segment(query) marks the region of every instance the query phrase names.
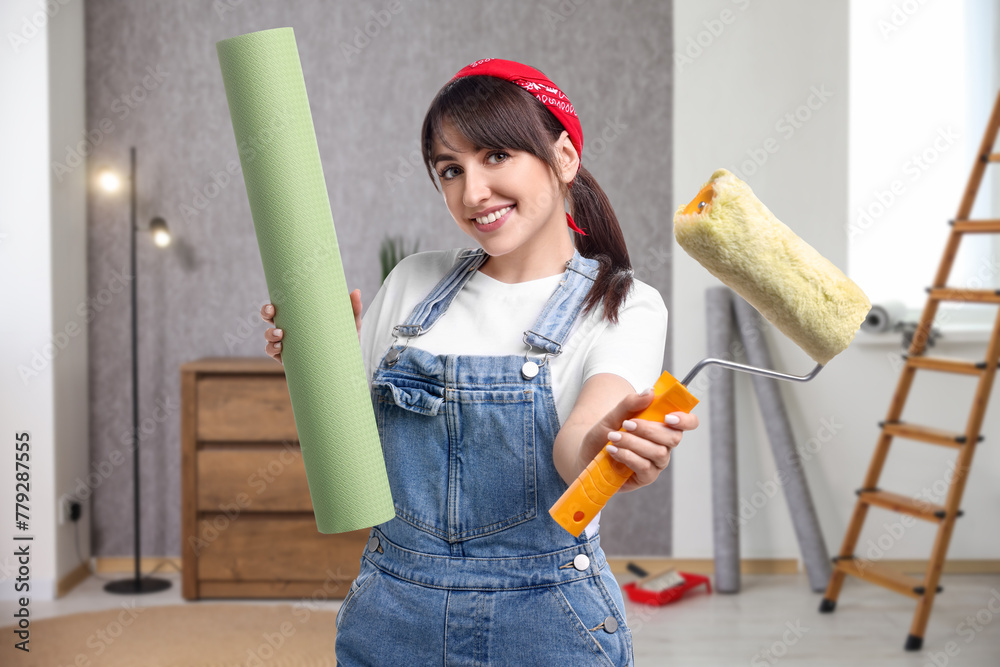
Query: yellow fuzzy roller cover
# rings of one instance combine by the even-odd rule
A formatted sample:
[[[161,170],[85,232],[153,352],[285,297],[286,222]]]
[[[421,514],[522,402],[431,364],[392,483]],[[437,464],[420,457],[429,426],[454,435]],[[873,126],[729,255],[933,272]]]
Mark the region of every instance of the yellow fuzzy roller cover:
[[[749,186],[726,169],[718,169],[690,204],[679,207],[674,216],[674,234],[679,245],[711,273],[737,293],[819,364],[825,364],[849,345],[871,308],[871,302],[859,286],[773,215],[754,194]]]

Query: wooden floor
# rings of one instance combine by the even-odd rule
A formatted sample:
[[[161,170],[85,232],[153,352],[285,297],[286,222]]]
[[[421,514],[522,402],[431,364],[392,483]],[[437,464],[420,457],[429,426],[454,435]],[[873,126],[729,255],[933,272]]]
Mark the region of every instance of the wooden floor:
[[[788,575],[743,575],[743,592],[733,595],[694,593],[671,606],[653,607],[626,602],[626,615],[634,637],[636,665],[642,667],[664,665],[687,667],[769,666],[774,665],[829,667],[958,666],[1000,666],[1000,575],[943,574],[944,592],[937,597],[922,651],[913,654],[903,650],[915,602],[875,586],[847,578],[837,609],[833,614],[820,614],[817,610],[821,596],[810,591],[804,574]],[[32,601],[33,619],[118,607],[123,598],[103,592],[103,582],[92,576],[63,598],[54,602]],[[178,574],[165,574],[175,585],[166,591],[137,598],[138,605],[182,604]],[[341,600],[318,603],[317,608],[337,610]],[[622,584],[632,579],[631,574],[617,575]],[[6,618],[10,602],[0,603]],[[116,579],[120,576],[101,574],[106,579]],[[270,604],[258,600],[239,603]]]
[[[943,575],[941,583],[945,590],[936,599],[922,652],[903,651],[916,602],[876,586],[847,578],[834,613],[820,614],[818,608],[822,595],[810,592],[805,574],[795,575],[743,575],[740,594],[699,594],[661,608],[627,603],[626,616],[633,631],[636,665],[682,665],[686,667],[744,665],[752,667],[775,665],[828,667],[959,666],[1000,667],[1000,575]],[[975,627],[965,620],[980,614]],[[945,653],[950,641],[952,656]]]

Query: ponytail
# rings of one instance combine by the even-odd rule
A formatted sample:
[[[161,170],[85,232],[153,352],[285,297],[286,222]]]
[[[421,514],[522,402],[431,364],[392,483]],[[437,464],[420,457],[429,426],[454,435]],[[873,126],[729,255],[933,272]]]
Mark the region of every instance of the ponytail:
[[[608,198],[591,173],[581,165],[568,192],[571,214],[576,224],[585,231],[586,235],[573,233],[576,247],[582,256],[599,260],[600,267],[598,275],[585,301],[584,314],[588,313],[598,302],[603,300],[604,318],[613,323],[618,324],[618,312],[633,286],[633,271],[623,234],[613,209]]]

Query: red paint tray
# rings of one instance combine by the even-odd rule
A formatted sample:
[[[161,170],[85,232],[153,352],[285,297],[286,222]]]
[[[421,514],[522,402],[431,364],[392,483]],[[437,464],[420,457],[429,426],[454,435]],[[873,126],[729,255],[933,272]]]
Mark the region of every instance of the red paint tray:
[[[711,583],[709,577],[692,573],[676,572],[684,578],[684,583],[659,590],[652,590],[638,587],[636,581],[625,584],[623,588],[630,600],[638,603],[661,606],[674,602],[682,598],[688,591],[704,584],[708,593],[711,594]],[[648,577],[648,572],[633,563],[628,563],[628,569],[642,577]]]

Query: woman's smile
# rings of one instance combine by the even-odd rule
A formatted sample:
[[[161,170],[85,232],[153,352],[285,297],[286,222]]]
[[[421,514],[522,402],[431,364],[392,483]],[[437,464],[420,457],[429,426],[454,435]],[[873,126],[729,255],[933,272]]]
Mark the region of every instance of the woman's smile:
[[[516,205],[510,205],[506,207],[482,217],[472,219],[476,229],[483,232],[490,232],[500,228],[505,223],[512,213]]]

